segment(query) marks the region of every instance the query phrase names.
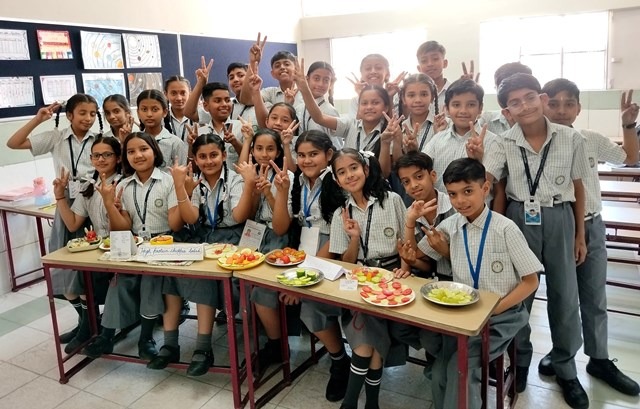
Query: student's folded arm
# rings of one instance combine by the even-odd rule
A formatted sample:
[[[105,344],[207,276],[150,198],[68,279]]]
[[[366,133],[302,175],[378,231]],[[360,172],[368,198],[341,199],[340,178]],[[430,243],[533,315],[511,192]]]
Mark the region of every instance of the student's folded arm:
[[[338,125],[338,121],[337,117],[324,114],[313,96],[307,82],[298,81],[297,85],[301,94],[302,95],[305,107],[309,113],[311,119],[319,125],[331,129],[329,130],[335,131]]]
[[[197,123],[199,120],[198,107],[200,98],[202,94],[202,89],[205,84],[198,80],[195,85],[191,91],[187,100],[184,107],[184,115],[191,120]]]
[[[494,310],[492,315],[497,315],[511,308],[524,300],[538,288],[538,279],[537,272],[533,272],[522,277],[522,281],[510,292],[504,297],[500,301]]]

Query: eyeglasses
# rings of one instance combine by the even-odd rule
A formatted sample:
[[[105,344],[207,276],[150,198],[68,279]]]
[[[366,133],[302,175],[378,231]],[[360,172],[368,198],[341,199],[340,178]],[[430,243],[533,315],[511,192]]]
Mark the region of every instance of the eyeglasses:
[[[95,160],[99,160],[101,158],[107,160],[114,156],[116,154],[113,152],[105,152],[103,153],[95,153],[90,155],[91,159]]]
[[[526,95],[525,95],[523,99],[520,99],[509,101],[507,105],[507,109],[514,111],[519,111],[523,109],[525,105],[530,106],[539,98],[539,93],[532,92]]]

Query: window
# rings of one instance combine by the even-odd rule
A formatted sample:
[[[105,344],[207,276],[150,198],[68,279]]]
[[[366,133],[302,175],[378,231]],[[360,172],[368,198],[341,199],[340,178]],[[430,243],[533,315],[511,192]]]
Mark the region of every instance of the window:
[[[548,81],[560,77],[569,79],[576,83],[580,89],[606,89],[607,46],[608,42],[609,20],[608,12],[569,15],[522,18],[485,22],[480,25],[480,60],[481,84],[487,91],[495,89],[493,74],[498,67],[506,62],[519,61],[529,66],[542,86]]]
[[[355,94],[353,85],[347,78],[352,78],[352,73],[360,77],[359,69],[361,59],[366,55],[375,53],[384,55],[390,63],[391,81],[404,70],[414,74],[417,64],[416,53],[418,46],[426,40],[426,29],[416,29],[361,36],[331,39],[331,63],[336,73],[337,79],[334,90],[334,99],[351,99]]]

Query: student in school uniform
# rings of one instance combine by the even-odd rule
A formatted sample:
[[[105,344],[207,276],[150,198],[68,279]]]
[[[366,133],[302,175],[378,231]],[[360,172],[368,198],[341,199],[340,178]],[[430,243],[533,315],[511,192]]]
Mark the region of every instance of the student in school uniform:
[[[109,125],[109,129],[103,133],[103,136],[108,137],[115,137],[122,143],[128,134],[131,133],[134,128],[134,120],[129,103],[126,97],[120,94],[114,94],[106,97],[103,102],[103,106],[102,106],[105,119]]]
[[[583,263],[577,266],[577,279],[585,354],[590,357],[586,369],[589,374],[604,381],[620,392],[633,396],[640,394],[640,388],[637,383],[619,370],[608,354],[608,319],[606,293],[607,261],[606,240],[606,230],[601,214],[602,206],[597,162],[602,161],[618,164],[636,165],[638,161],[639,143],[634,130],[638,116],[638,105],[632,102],[633,90],[623,94],[621,104],[623,133],[624,137],[622,147],[596,131],[584,129],[579,131],[585,138],[585,148],[589,162],[589,172],[584,181],[586,194],[586,203],[584,220],[587,249],[587,257]],[[566,79],[559,78],[546,83],[541,91],[549,97],[544,112],[551,122],[572,127],[581,109],[579,97],[580,92],[576,84]],[[555,375],[550,352],[539,363],[538,370],[542,375],[551,376]]]
[[[497,140],[496,135],[488,131],[483,131],[477,125],[477,119],[482,111],[484,94],[484,90],[475,81],[468,79],[461,79],[452,83],[446,91],[445,96],[445,105],[448,116],[453,124],[445,130],[435,135],[426,145],[424,151],[433,159],[437,180],[435,186],[439,191],[445,191],[442,176],[449,163],[458,158],[467,157],[471,153],[473,158],[482,161]],[[473,150],[468,148],[475,143],[481,144],[483,149]]]
[[[154,137],[163,155],[162,156],[164,161],[161,165],[161,170],[168,172],[169,167],[173,165],[176,161],[182,165],[186,165],[187,159],[188,144],[185,143],[179,138],[163,126],[163,122],[168,113],[169,107],[167,101],[162,92],[154,89],[150,89],[144,91],[137,96],[137,114],[140,120],[140,130]]]
[[[199,127],[198,131],[199,135],[212,134],[219,136],[225,142],[226,162],[228,168],[233,168],[234,165],[238,164],[239,154],[243,148],[243,138],[241,130],[242,126],[241,122],[237,120],[232,120],[228,117],[233,109],[229,89],[225,84],[218,82],[213,82],[205,85],[202,90],[203,104],[203,108],[208,112],[211,119],[205,126]]]
[[[230,99],[233,105],[229,118],[236,121],[240,117],[249,122],[255,127],[257,127],[257,120],[255,114],[255,109],[253,105],[245,105],[239,101],[244,82],[247,77],[247,73],[248,65],[241,62],[231,62],[227,68],[228,86],[235,96]],[[211,116],[205,109],[198,104],[203,88],[208,82],[209,73],[213,64],[213,58],[205,65],[204,55],[201,59],[201,67],[196,70],[196,75],[197,81],[193,88],[185,105],[185,115],[195,122],[200,123],[207,123],[211,121]]]
[[[434,82],[425,74],[420,73],[407,76],[403,81],[403,85],[400,90],[400,98],[402,102],[399,106],[399,116],[407,115],[403,123],[403,130],[406,136],[403,142],[403,147],[405,152],[410,152],[415,151],[422,152],[428,143],[436,133],[433,121],[433,116],[439,115],[439,108],[437,90]],[[433,104],[434,112],[430,112]]]
[[[586,251],[584,224],[585,193],[582,181],[588,176],[588,166],[583,137],[573,129],[552,123],[544,116],[543,108],[548,98],[541,90],[540,84],[532,75],[516,74],[502,81],[498,93],[499,102],[505,116],[516,123],[497,144],[484,161],[490,179],[499,179],[506,175],[506,196],[510,200],[505,214],[522,229],[529,245],[545,268],[547,288],[547,307],[553,346],[552,363],[565,400],[573,408],[587,408],[590,402],[577,376],[575,355],[582,344],[579,313],[576,265],[584,262]],[[522,392],[525,388],[532,353],[529,324],[517,336],[516,389]],[[529,312],[534,298],[532,294],[525,302]]]
[[[503,114],[500,109],[497,111],[486,111],[482,113],[478,123],[481,125],[487,124],[489,131],[497,135],[500,135],[510,129],[513,124]],[[498,90],[501,82],[506,78],[517,73],[532,74],[532,70],[527,66],[519,62],[512,62],[501,65],[495,72],[494,77],[495,89]]]
[[[444,76],[444,70],[448,65],[448,61],[446,58],[446,48],[438,42],[433,40],[422,43],[418,48],[416,54],[418,65],[417,67],[418,71],[430,77],[436,85],[437,89],[437,95],[440,106],[439,107],[440,112],[444,111],[445,92],[451,84]],[[435,107],[433,102],[430,111],[435,113]]]
[[[128,176],[116,186],[105,184],[96,189],[101,193],[112,231],[130,231],[147,241],[156,236],[179,231],[184,224],[179,212],[175,189],[172,177],[160,169],[165,161],[161,149],[153,136],[145,132],[138,132],[128,135],[124,142],[122,162],[124,174]],[[153,337],[153,331],[157,317],[164,312],[165,307],[162,295],[163,277],[145,275],[140,278],[140,304],[141,328],[138,346],[140,358],[150,361],[158,354]]]
[[[164,125],[167,130],[178,137],[184,143],[188,144],[188,127],[193,127],[193,121],[185,115],[185,106],[190,94],[191,87],[188,79],[180,75],[174,75],[165,81],[164,88],[164,94],[169,104],[168,114],[164,118]]]
[[[383,177],[378,163],[372,153],[357,151],[351,148],[345,148],[335,154],[331,166],[333,175],[339,187],[347,193],[347,199],[343,206],[335,211],[332,217],[329,252],[339,255],[342,261],[367,265],[393,270],[401,266],[401,261],[397,249],[397,242],[403,235],[406,209],[400,196],[388,190],[387,183]],[[366,398],[366,407],[377,408],[383,362],[390,366],[398,363],[392,353],[392,344],[387,321],[364,314],[344,310],[342,318],[343,330],[352,349],[351,370],[344,399],[340,408],[345,409],[356,408],[361,389],[365,384]],[[337,193],[323,189],[321,195],[332,195]]]
[[[531,250],[523,234],[515,223],[502,215],[490,210],[485,203],[490,187],[485,170],[481,163],[471,158],[462,158],[453,161],[447,168],[443,176],[451,202],[458,213],[440,223],[437,229],[431,230],[419,244],[420,249],[434,259],[446,257],[451,260],[454,281],[463,283],[471,287],[497,293],[501,298],[490,319],[489,359],[492,360],[503,354],[520,329],[528,323],[529,313],[522,302],[538,288],[538,274],[544,268]],[[457,341],[455,337],[444,336],[432,370],[432,388],[434,408],[441,409],[458,407],[458,392]],[[483,402],[480,395],[481,373],[481,341],[480,336],[470,338],[467,352],[469,356],[468,408],[480,408]]]
[[[313,95],[318,106],[324,114],[336,117],[340,115],[333,104],[333,85],[336,79],[334,71],[331,65],[323,61],[316,61],[309,66],[306,77]],[[303,104],[296,107],[297,115],[300,120],[299,132],[302,133],[309,130],[317,130],[325,133],[330,136],[334,146],[338,151],[343,147],[344,141],[339,137],[332,136],[333,132],[329,129],[318,124],[312,119],[307,109]]]
[[[55,175],[62,175],[63,169],[70,170],[70,183],[65,195],[58,198],[62,200],[68,200],[71,205],[82,189],[82,182],[87,180],[93,171],[93,167],[90,157],[92,144],[98,136],[91,129],[97,117],[102,133],[102,120],[96,100],[92,96],[85,94],[75,94],[66,103],[64,107],[70,126],[62,130],[58,128],[60,113],[63,107],[58,102],[40,109],[35,116],[8,139],[7,146],[11,149],[29,149],[33,156],[37,156],[49,153],[52,155]],[[78,296],[83,290],[76,285],[78,282],[75,278],[77,272],[70,270],[52,269],[53,294],[59,296],[63,295],[73,305],[79,316],[79,324],[82,318],[84,309]],[[56,210],[48,245],[49,252],[65,247],[69,239],[76,237],[67,230],[58,210]],[[37,126],[55,116],[55,129],[37,134],[31,134]],[[59,337],[62,344],[69,343],[77,334],[79,326]]]

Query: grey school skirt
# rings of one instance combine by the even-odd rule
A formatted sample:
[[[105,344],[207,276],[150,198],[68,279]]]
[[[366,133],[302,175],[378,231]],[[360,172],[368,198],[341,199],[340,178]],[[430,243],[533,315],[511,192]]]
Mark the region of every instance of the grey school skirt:
[[[165,277],[162,289],[163,294],[176,295],[195,303],[200,304],[208,305],[215,308],[222,309],[224,305],[223,287],[218,280],[199,279],[187,278]],[[240,224],[229,228],[220,228],[213,230],[204,226],[195,230],[196,234],[200,238],[199,242],[206,243],[227,243],[236,245],[240,239],[244,225]]]
[[[107,291],[102,320],[102,326],[106,328],[115,329],[120,329],[125,328],[133,324],[139,320],[140,310],[140,286],[141,276],[132,274],[124,274],[120,273],[113,276]]]

